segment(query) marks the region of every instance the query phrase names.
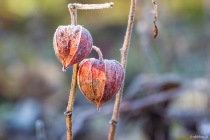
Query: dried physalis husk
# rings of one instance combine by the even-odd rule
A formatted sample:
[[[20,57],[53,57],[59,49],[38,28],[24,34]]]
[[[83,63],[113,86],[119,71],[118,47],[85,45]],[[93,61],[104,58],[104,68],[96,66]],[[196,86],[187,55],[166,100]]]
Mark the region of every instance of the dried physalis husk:
[[[59,26],[56,30],[55,34],[54,35],[53,44],[55,52],[55,53],[57,57],[63,65],[63,69],[64,71],[70,66],[81,61],[87,57],[91,51],[92,47],[92,37],[88,30],[83,27],[79,25],[73,26],[75,25],[69,25],[67,26]]]
[[[108,101],[118,92],[122,85],[122,83],[124,79],[124,70],[120,64],[120,63],[114,60],[100,60],[93,58],[89,59],[85,59],[80,63],[77,77],[78,83],[80,89],[87,99],[88,99],[92,102],[97,105],[97,109],[99,110],[102,104],[103,104]]]

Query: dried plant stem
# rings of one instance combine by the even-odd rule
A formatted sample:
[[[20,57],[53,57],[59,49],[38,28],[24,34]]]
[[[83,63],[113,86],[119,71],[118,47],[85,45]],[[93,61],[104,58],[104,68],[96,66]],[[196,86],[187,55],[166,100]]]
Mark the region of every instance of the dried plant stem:
[[[93,49],[97,52],[99,56],[99,60],[102,61],[103,60],[103,56],[101,51],[100,48],[96,47],[97,46],[92,46]]]
[[[77,3],[69,4],[68,6],[69,8],[74,7],[77,9],[86,10],[92,10],[99,9],[112,8],[114,5],[114,3],[112,2],[108,3],[100,4],[81,4]]]
[[[158,16],[157,11],[157,0],[152,0],[152,2],[154,6],[154,19],[157,20],[157,14]]]
[[[72,5],[70,7],[68,6],[70,12],[71,20],[71,25],[77,25],[77,10],[76,6]]]
[[[74,64],[73,69],[72,79],[70,93],[69,97],[68,104],[66,111],[64,114],[66,115],[66,120],[67,136],[67,140],[72,140],[73,136],[72,131],[72,116],[73,108],[75,97],[77,81],[77,74],[79,66],[78,62],[77,64]],[[77,23],[77,9],[73,6],[69,8],[70,13],[71,17],[71,25],[76,25]]]
[[[156,24],[157,20],[158,13],[157,12],[157,0],[152,0],[152,2],[154,6],[154,22],[153,20],[154,25],[153,32],[154,38],[156,38],[158,34],[158,29]]]
[[[75,97],[76,88],[77,82],[77,75],[79,66],[78,62],[77,64],[74,64],[72,78],[71,88],[69,97],[68,104],[66,111],[64,114],[66,115],[66,120],[67,136],[67,140],[71,140],[73,139],[72,128],[72,116],[73,108]],[[71,25],[77,25],[77,9],[87,10],[94,9],[100,9],[109,8],[113,7],[114,3],[96,4],[80,4],[74,3],[76,4],[69,4],[68,7],[70,12],[71,18]],[[103,60],[102,54],[101,52],[101,56],[99,53],[99,58],[100,56]],[[98,50],[100,51],[99,47]],[[98,48],[96,47],[95,47],[93,48]]]
[[[124,43],[122,48],[121,51],[121,64],[124,69],[126,69],[127,60],[128,50],[129,52],[130,43],[132,32],[134,21],[135,14],[136,8],[136,0],[131,0],[129,16],[128,18],[128,22],[126,34],[124,39]],[[121,99],[123,91],[124,85],[124,81],[122,85],[122,86],[119,92],[117,93],[113,112],[112,117],[110,121],[110,125],[109,138],[107,139],[111,140],[114,140],[114,138],[116,127],[118,122],[120,106]]]
[[[75,97],[76,90],[77,80],[77,76],[79,65],[78,63],[74,65],[73,70],[72,80],[70,93],[69,98],[67,109],[65,113],[66,117],[66,121],[67,135],[67,140],[72,140],[73,135],[72,132],[72,116],[73,108]]]

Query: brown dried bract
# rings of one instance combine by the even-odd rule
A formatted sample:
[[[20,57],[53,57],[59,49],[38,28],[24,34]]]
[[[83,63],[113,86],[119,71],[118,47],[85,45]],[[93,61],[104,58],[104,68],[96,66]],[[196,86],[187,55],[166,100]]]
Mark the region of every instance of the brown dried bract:
[[[117,92],[121,87],[122,83],[124,79],[124,70],[120,64],[120,63],[114,60],[103,60],[101,61],[97,59],[93,58],[89,59],[86,59],[81,62],[79,66],[79,69],[77,77],[78,84],[80,89],[87,99],[97,105],[97,109],[99,110],[102,104],[103,104],[111,99]]]
[[[63,70],[65,70],[70,66],[81,61],[87,57],[91,51],[92,47],[92,37],[88,30],[83,27],[79,25],[76,26],[70,25],[66,26],[59,26],[56,30],[55,34],[54,35],[53,45],[54,47],[55,53],[57,57],[63,65]]]
[[[153,35],[155,39],[158,35],[158,28],[156,24],[157,20],[158,13],[157,12],[157,0],[152,0],[152,1],[154,8],[154,18],[153,25],[154,23],[153,31]]]
[[[158,28],[156,24],[156,21],[154,21],[154,22],[153,35],[155,39],[158,35]]]

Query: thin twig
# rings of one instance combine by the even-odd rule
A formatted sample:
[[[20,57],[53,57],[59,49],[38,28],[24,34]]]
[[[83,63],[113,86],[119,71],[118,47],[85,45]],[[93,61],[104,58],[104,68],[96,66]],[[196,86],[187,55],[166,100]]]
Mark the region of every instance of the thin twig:
[[[158,34],[158,29],[156,24],[157,20],[158,13],[157,12],[157,0],[152,0],[152,2],[154,6],[154,22],[153,20],[154,25],[153,32],[154,38],[156,38]]]
[[[71,18],[71,25],[77,25],[77,7],[73,5],[69,7],[70,6],[68,6]]]
[[[108,3],[100,4],[81,4],[77,3],[69,4],[68,6],[69,8],[73,7],[77,9],[86,10],[94,10],[99,9],[112,8],[114,5],[114,3],[112,2]]]
[[[99,60],[102,61],[103,59],[103,55],[100,49],[101,48],[95,47],[97,46],[92,46],[93,49],[97,52],[99,56]]]
[[[150,31],[151,29],[150,22],[150,17],[151,13],[147,11],[151,10],[150,9],[150,7],[147,3],[145,4],[141,3],[144,5],[140,6],[143,7],[139,9],[141,9],[141,17],[139,17],[136,26],[136,32],[138,35],[139,45],[138,45],[140,48],[140,53],[139,58],[144,62],[141,71],[143,73],[157,73],[160,71],[158,65],[157,66],[158,58],[156,52],[152,46],[151,41]]]
[[[77,64],[74,64],[73,69],[72,79],[70,92],[68,104],[66,111],[64,114],[66,115],[66,120],[67,136],[67,140],[72,140],[73,135],[72,132],[72,116],[73,108],[75,97],[76,88],[77,82],[77,74],[79,66],[78,62]],[[74,7],[70,7],[69,9],[71,17],[71,25],[76,25],[77,23],[77,9]]]
[[[67,140],[72,140],[73,135],[72,132],[72,116],[73,108],[75,97],[76,88],[77,82],[77,75],[79,66],[78,62],[77,64],[74,64],[73,71],[72,80],[70,93],[69,98],[67,109],[65,113],[64,114],[66,115],[66,119],[67,135]]]
[[[77,75],[79,66],[78,62],[77,64],[74,64],[72,78],[71,88],[69,98],[68,105],[65,113],[64,113],[66,116],[66,120],[67,136],[67,140],[71,140],[73,139],[72,128],[72,117],[73,107],[75,99],[75,95],[77,82]],[[77,9],[87,10],[94,9],[100,9],[109,8],[113,7],[114,3],[96,4],[79,4],[75,3],[73,4],[69,4],[68,7],[70,12],[71,18],[71,25],[77,25]],[[102,58],[102,55],[101,56]]]
[[[124,43],[122,48],[121,51],[121,64],[124,69],[126,69],[127,60],[128,50],[129,52],[130,43],[132,32],[134,21],[136,6],[136,0],[131,0],[129,16],[127,28],[126,34],[124,39]],[[117,93],[115,103],[113,112],[112,117],[110,121],[110,125],[109,138],[107,139],[111,140],[114,140],[114,138],[116,127],[118,122],[119,114],[120,104],[123,91],[124,85],[124,81],[122,85],[122,86],[119,92]]]

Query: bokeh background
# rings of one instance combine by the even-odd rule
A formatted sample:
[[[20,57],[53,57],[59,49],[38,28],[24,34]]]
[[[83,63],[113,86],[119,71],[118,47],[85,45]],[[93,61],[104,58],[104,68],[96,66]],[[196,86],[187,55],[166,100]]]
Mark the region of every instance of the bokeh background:
[[[210,73],[210,0],[158,0],[158,20],[157,24],[159,31],[158,39],[153,39],[153,5],[151,0],[138,0],[134,27],[128,61],[120,120],[116,134],[116,140],[185,140],[199,138],[210,139],[210,85],[209,81]],[[110,2],[106,0],[67,0],[54,1],[48,0],[0,0],[0,140],[65,140],[65,117],[63,113],[66,109],[71,80],[72,68],[69,68],[66,72],[62,72],[62,66],[55,56],[52,43],[53,36],[57,26],[70,24],[70,16],[67,7],[67,3],[99,3]],[[120,61],[120,49],[122,46],[127,24],[127,18],[129,10],[129,0],[112,0],[115,3],[114,8],[110,9],[87,11],[78,11],[78,24],[82,25],[90,31],[93,37],[94,45],[100,47],[105,59],[115,59]],[[73,116],[73,128],[75,140],[106,140],[108,135],[110,121],[114,99],[105,104],[100,111],[96,111],[96,107],[85,98],[77,88],[76,98]],[[92,51],[89,57],[98,57],[96,53]]]

